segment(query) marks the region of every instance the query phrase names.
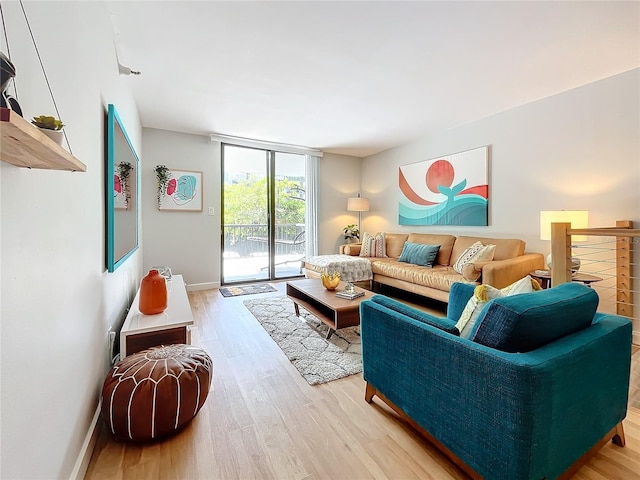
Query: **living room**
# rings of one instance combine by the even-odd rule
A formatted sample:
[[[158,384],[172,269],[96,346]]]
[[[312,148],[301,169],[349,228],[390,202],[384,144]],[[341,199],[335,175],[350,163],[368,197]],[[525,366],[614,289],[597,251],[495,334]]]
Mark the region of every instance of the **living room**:
[[[114,46],[115,37],[108,7],[104,2],[25,2],[25,8],[75,156],[87,165],[87,173],[21,169],[3,162],[0,168],[1,194],[1,366],[2,478],[82,478],[82,452],[96,412],[102,381],[111,361],[107,346],[108,330],[121,323],[145,272],[151,265],[169,264],[192,286],[213,287],[220,286],[220,217],[201,213],[178,220],[191,239],[188,248],[180,248],[179,233],[166,226],[166,214],[156,209],[154,166],[160,163],[203,172],[205,180],[204,204],[220,212],[220,145],[205,134],[184,133],[151,127],[142,120],[133,91],[135,76],[119,76]],[[572,84],[552,95],[537,94],[527,104],[499,106],[494,114],[423,135],[407,135],[407,140],[394,147],[366,155],[325,152],[319,166],[320,201],[318,211],[319,253],[336,253],[344,226],[357,218],[346,210],[346,199],[359,191],[370,200],[371,209],[362,216],[362,231],[411,231],[397,223],[397,167],[489,144],[491,201],[489,226],[479,228],[457,227],[456,234],[474,234],[491,237],[517,237],[526,241],[528,250],[548,254],[549,244],[539,238],[539,215],[541,210],[588,209],[590,226],[607,227],[624,218],[640,223],[640,92],[638,2],[606,2],[635,41],[621,44],[610,38],[611,48],[584,52],[584,63],[598,63],[623,52],[621,64],[607,74],[581,84]],[[106,104],[115,104],[141,160],[141,247],[114,273],[105,272],[104,129]],[[18,3],[2,2],[11,54],[17,70],[16,83],[25,118],[50,111],[52,101]],[[167,80],[166,96],[181,94],[179,73]],[[551,81],[555,73],[526,71],[527,75],[540,74],[539,84]],[[412,455],[424,455],[423,448],[407,446]],[[444,79],[443,86],[456,89],[454,79]],[[497,58],[496,62],[516,62],[514,58]],[[405,443],[396,430],[393,441]],[[445,227],[429,227],[431,232],[445,231]],[[637,339],[640,325],[633,325]]]

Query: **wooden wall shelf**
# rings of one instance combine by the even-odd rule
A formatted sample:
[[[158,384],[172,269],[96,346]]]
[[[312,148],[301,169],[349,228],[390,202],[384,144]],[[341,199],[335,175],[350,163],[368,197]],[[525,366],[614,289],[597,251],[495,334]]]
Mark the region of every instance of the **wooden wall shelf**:
[[[11,110],[4,108],[0,108],[0,160],[21,167],[29,168],[63,170],[86,172],[86,165],[81,162],[48,137],[37,128]]]

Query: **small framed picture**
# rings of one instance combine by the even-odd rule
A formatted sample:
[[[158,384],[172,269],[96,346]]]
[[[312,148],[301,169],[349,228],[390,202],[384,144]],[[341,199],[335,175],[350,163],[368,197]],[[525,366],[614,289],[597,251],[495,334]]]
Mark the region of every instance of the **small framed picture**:
[[[168,211],[203,211],[203,194],[202,179],[203,175],[202,171],[177,170],[169,169],[169,178],[165,185],[160,186],[159,210]]]

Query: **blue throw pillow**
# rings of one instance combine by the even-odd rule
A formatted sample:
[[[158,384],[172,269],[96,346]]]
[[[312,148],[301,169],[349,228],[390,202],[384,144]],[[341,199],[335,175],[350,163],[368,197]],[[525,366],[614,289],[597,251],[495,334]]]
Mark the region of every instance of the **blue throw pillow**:
[[[409,242],[405,242],[403,249],[398,261],[423,266],[432,267],[440,248],[440,245],[421,244]]]
[[[528,352],[567,335],[574,333],[591,325],[599,302],[599,297],[593,289],[577,283],[565,283],[553,288],[536,292],[515,295],[492,300],[487,304],[477,321],[475,328],[471,333],[471,339],[477,343],[506,352]]]

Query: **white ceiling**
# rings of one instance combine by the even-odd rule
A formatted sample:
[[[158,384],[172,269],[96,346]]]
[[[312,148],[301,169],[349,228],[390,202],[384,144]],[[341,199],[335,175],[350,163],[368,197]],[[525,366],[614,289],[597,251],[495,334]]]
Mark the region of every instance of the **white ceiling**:
[[[121,63],[144,73],[128,77],[138,105],[143,126],[196,134],[215,133],[304,146],[361,157],[397,146],[430,133],[460,125],[638,67],[640,63],[640,1],[507,2],[369,2],[301,2],[127,1],[108,2]]]

